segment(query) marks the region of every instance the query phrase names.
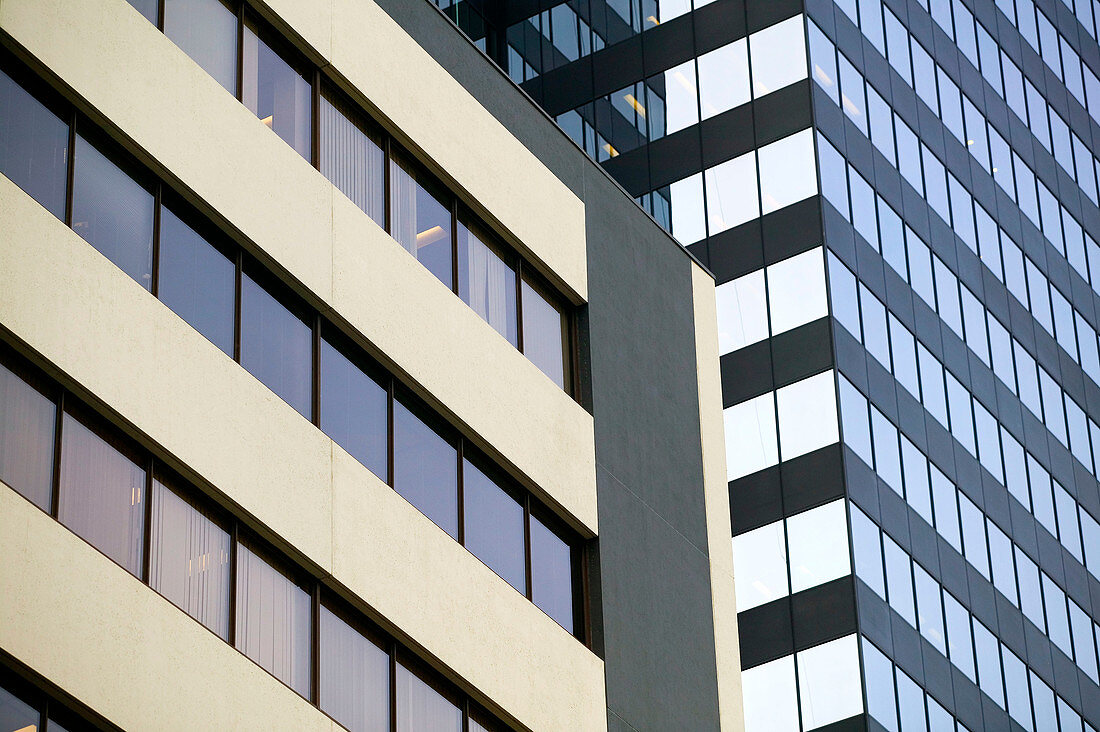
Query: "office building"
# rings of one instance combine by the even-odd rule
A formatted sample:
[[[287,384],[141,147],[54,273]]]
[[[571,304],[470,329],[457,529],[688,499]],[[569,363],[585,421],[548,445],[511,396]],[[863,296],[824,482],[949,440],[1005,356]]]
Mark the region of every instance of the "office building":
[[[1092,0],[798,0],[495,2],[471,0],[442,8],[716,277],[729,486],[747,729],[1094,730],[1100,723],[1097,648],[1100,612],[1100,362],[1097,341],[1100,270],[1098,183],[1100,139],[1100,5]]]
[[[740,669],[719,392],[714,278],[425,0],[241,0],[2,0],[0,9],[0,523],[0,730],[104,729],[477,730],[741,729]]]

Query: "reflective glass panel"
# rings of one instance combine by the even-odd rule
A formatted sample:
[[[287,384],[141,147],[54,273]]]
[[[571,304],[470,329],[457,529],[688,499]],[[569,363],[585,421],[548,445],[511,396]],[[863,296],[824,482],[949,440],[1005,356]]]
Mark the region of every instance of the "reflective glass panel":
[[[817,508],[787,518],[787,528],[790,557],[791,591],[798,592],[850,574],[851,566],[848,548],[848,536],[844,500],[838,500]]]
[[[545,297],[524,278],[521,284],[523,341],[523,353],[561,388],[566,389],[567,380],[565,318],[562,313],[550,300]]]
[[[802,16],[799,15],[752,34],[749,38],[750,51],[752,59],[752,88],[754,97],[760,97],[807,77],[807,66]]]
[[[460,709],[402,664],[398,662],[396,683],[397,687],[397,732],[461,732],[463,726],[462,713]]]
[[[51,510],[56,414],[56,404],[50,400],[5,367],[0,364],[0,479],[45,511]]]
[[[776,414],[773,394],[769,393],[728,408],[723,411],[726,443],[727,480],[734,480],[777,463],[779,458],[776,425]]]
[[[719,335],[719,354],[729,353],[768,337],[768,311],[765,284],[764,271],[762,269],[723,284],[715,288]]]
[[[710,236],[751,220],[761,215],[757,190],[757,173],[755,152],[750,152],[716,166],[705,171],[707,210],[707,219]]]
[[[749,65],[746,39],[741,39],[697,57],[702,118],[705,119],[750,101]]]
[[[703,195],[703,177],[701,172],[672,183],[670,187],[672,233],[682,245],[687,245],[703,239],[706,235]]]
[[[164,0],[164,33],[234,96],[236,91],[238,16],[221,0]]]
[[[787,576],[787,557],[783,524],[781,520],[733,537],[732,541],[734,562],[737,569],[735,589],[738,612],[743,612],[789,594]]]
[[[464,513],[464,545],[476,556],[521,593],[525,593],[524,520],[524,510],[520,504],[468,460],[464,460],[463,487]]]
[[[667,135],[695,124],[699,121],[699,113],[695,61],[692,59],[663,73],[664,77],[667,128]]]
[[[390,658],[388,654],[322,604],[320,611],[320,661],[319,666],[320,708],[352,732],[388,732],[390,728]]]
[[[809,730],[859,714],[863,711],[863,699],[857,640],[855,635],[850,635],[797,653],[799,685],[799,700],[804,730]]]
[[[823,249],[817,248],[767,267],[768,299],[772,333],[776,335],[827,315],[828,309],[825,280]]]
[[[571,549],[567,543],[535,517],[530,516],[531,585],[532,601],[541,609],[570,633],[574,632],[574,615]]]
[[[430,519],[454,538],[458,537],[457,449],[423,422],[399,401],[394,403],[394,486],[397,491]]]
[[[794,656],[787,656],[742,672],[742,683],[746,732],[799,732],[794,661]]]
[[[65,219],[68,142],[68,126],[8,76],[0,70],[0,172],[25,191],[59,219]]]
[[[247,275],[242,275],[241,312],[241,365],[291,406],[308,419],[311,413],[312,331],[310,327]]]
[[[450,289],[452,285],[452,220],[450,208],[424,186],[423,180],[427,177],[419,173],[410,165],[396,157],[390,160],[390,223],[392,236]]]
[[[243,40],[243,71],[242,100],[246,107],[308,161],[311,157],[311,85],[298,71],[260,38],[256,29],[250,22],[245,24]]]
[[[776,392],[781,455],[783,460],[789,460],[838,441],[839,435],[835,386],[832,371],[828,371],[782,388]]]
[[[38,728],[40,720],[39,712],[34,708],[4,689],[0,687],[0,730],[20,732],[35,732]]]
[[[460,298],[473,308],[475,312],[513,345],[517,345],[516,271],[498,253],[495,249],[486,243],[488,238],[460,222],[458,226],[458,290]]]
[[[388,395],[386,390],[325,339],[321,340],[320,427],[324,432],[383,481],[388,480]]]

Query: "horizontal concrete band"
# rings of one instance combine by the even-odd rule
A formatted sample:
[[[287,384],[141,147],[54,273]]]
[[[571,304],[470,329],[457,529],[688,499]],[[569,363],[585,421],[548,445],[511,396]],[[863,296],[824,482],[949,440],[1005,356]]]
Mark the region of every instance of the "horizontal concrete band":
[[[79,394],[102,402],[142,433],[189,476],[220,493],[312,565],[352,593],[411,644],[422,648],[481,698],[532,729],[602,729],[606,726],[602,661],[290,407],[4,177],[0,175],[0,322],[61,372]],[[102,665],[127,657],[114,630],[104,628]],[[5,620],[2,633],[18,633],[29,653],[53,653]],[[26,568],[6,562],[5,582],[22,581]],[[110,718],[92,696],[64,687]],[[34,548],[36,539],[21,528],[18,543]],[[68,648],[96,649],[80,636]],[[198,691],[190,702],[202,706],[207,700]],[[63,615],[55,620],[62,627],[71,623]],[[137,721],[121,727],[149,728]],[[55,668],[40,671],[53,680]]]
[[[0,6],[0,26],[100,112],[246,237],[245,245],[270,258],[304,286],[306,295],[347,323],[431,403],[456,420],[483,449],[512,467],[519,481],[563,510],[582,533],[596,534],[595,466],[592,417],[425,269],[357,207],[123,0],[91,0],[75,4],[58,0],[5,0]],[[566,210],[553,224],[568,237],[570,214]],[[476,145],[466,139],[451,142],[466,150]],[[385,25],[388,17],[380,12],[370,23]],[[357,0],[349,6],[375,8],[372,2]],[[498,171],[491,155],[481,167]],[[360,38],[355,49],[374,48]],[[523,191],[500,180],[501,188]],[[402,79],[416,78],[406,69]],[[371,24],[370,34],[383,33]]]

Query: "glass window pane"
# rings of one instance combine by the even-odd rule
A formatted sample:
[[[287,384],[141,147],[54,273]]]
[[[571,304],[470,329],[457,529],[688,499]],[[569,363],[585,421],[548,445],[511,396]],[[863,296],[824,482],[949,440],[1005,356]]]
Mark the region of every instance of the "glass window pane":
[[[300,73],[260,38],[256,29],[250,22],[245,24],[243,39],[243,67],[242,101],[249,110],[307,160],[311,159],[311,85]]]
[[[463,487],[464,513],[464,542],[466,547],[490,568],[520,592],[525,593],[525,573],[523,507],[492,480],[468,460],[464,460]]]
[[[492,247],[485,243],[487,238],[460,222],[458,226],[458,290],[460,298],[472,308],[490,325],[508,340],[513,346],[517,345],[516,272]]]
[[[68,126],[8,76],[0,70],[0,172],[25,191],[59,219],[65,219],[67,171]]]
[[[945,634],[939,584],[918,564],[913,562],[916,592],[917,609],[919,624],[919,630],[924,637],[943,654],[946,655]]]
[[[425,187],[426,176],[420,174],[409,164],[396,157],[390,161],[391,181],[391,235],[450,289],[452,285],[452,245],[451,212],[449,206]]]
[[[923,732],[927,729],[924,704],[924,693],[911,678],[899,669],[895,669],[896,673],[899,713],[901,724],[901,732]]]
[[[320,418],[322,430],[362,464],[384,481],[388,481],[388,392],[326,340],[321,340]]]
[[[817,248],[767,267],[769,309],[773,334],[778,334],[828,315],[828,302],[826,292],[823,249]]]
[[[809,730],[859,714],[863,711],[862,687],[856,636],[851,635],[815,647],[797,654],[799,686],[799,699],[804,729]]]
[[[521,289],[522,313],[523,353],[561,388],[567,389],[567,381],[565,319],[561,311],[523,278]]]
[[[162,206],[161,212],[158,278],[158,298],[230,357],[234,351],[235,265],[168,209]]]
[[[311,600],[309,594],[287,576],[243,545],[238,544],[237,584],[236,647],[265,669],[303,696],[308,697],[310,688],[311,614]]]
[[[127,0],[128,3],[136,9],[148,20],[153,24],[157,24],[158,12],[158,0]]]
[[[142,569],[145,486],[145,470],[69,414],[65,414],[63,425],[59,520],[109,557],[135,575],[139,575]]]
[[[944,592],[943,596],[948,639],[949,657],[953,664],[958,668],[972,681],[976,681],[970,622],[970,616],[966,609],[948,593]]]
[[[718,286],[715,291],[718,320],[720,354],[726,354],[768,338],[768,310],[765,286],[764,270],[762,269]]]
[[[832,371],[828,371],[780,389],[776,392],[781,453],[782,460],[788,460],[839,441],[835,385]]]
[[[750,152],[704,171],[704,177],[706,182],[707,218],[709,232],[711,236],[760,216],[760,210],[757,189],[757,174],[755,152]]]
[[[457,449],[423,422],[399,401],[394,403],[394,486],[397,491],[436,524],[457,540],[458,534]]]
[[[0,364],[0,479],[45,511],[51,510],[56,414],[56,404]]]
[[[379,139],[358,122],[358,113],[338,97],[322,94],[320,104],[320,169],[322,174],[380,226],[385,226],[384,200],[384,155]]]
[[[243,274],[241,300],[241,365],[290,405],[308,419],[311,413],[312,329],[248,276]]]
[[[816,178],[813,174],[815,161],[812,129],[808,129],[762,147],[759,151],[760,184],[762,205],[762,213],[767,214],[814,195],[818,192]]]
[[[798,732],[799,724],[797,707],[794,656],[788,656],[741,672],[746,732]]]
[[[530,522],[531,581],[532,601],[570,633],[574,632],[572,560],[570,546],[535,517],[531,515]]]
[[[888,536],[884,535],[883,539],[888,595],[889,602],[892,608],[912,626],[917,626],[911,564],[908,554]]]
[[[746,39],[741,39],[697,57],[702,118],[706,119],[750,101],[748,53]]]
[[[851,568],[848,546],[847,523],[843,499],[787,518],[788,539],[790,551],[791,592],[798,592],[850,574]]]
[[[753,96],[757,98],[807,77],[807,66],[802,16],[799,15],[755,33],[748,37],[752,62],[752,82]]]
[[[864,665],[866,674],[866,685],[868,714],[881,724],[890,732],[898,732],[897,713],[895,706],[895,690],[893,680],[893,667],[890,661],[875,647],[864,638],[862,640]]]
[[[461,732],[463,726],[462,713],[458,707],[399,662],[397,668],[397,732],[449,732]]]
[[[778,449],[775,406],[773,393],[767,394],[727,408],[723,411],[725,436],[727,471],[727,480],[731,481],[778,463]]]
[[[4,689],[0,687],[0,730],[11,730],[19,732],[35,732],[38,728],[40,720],[39,712],[34,708]]]
[[[863,581],[880,597],[885,600],[886,594],[881,543],[881,534],[877,526],[860,510],[853,505],[851,509],[852,537],[856,574]]]
[[[693,59],[664,72],[664,80],[667,123],[667,133],[670,134],[695,124],[699,121],[699,111],[695,63]]]
[[[195,506],[158,480],[153,481],[151,532],[150,585],[173,603],[224,639],[228,639],[230,594],[230,536]]]
[[[351,732],[388,732],[390,728],[390,659],[388,654],[323,605],[320,609],[320,661],[319,665],[320,707]]]
[[[703,178],[702,173],[698,173],[673,183],[670,187],[671,207],[672,233],[682,245],[689,245],[706,237],[704,209]]]
[[[237,47],[238,15],[221,0],[164,0],[164,33],[228,91],[236,95]]]
[[[974,631],[975,651],[978,666],[979,682],[980,688],[1003,709],[1004,702],[998,644],[997,640],[983,624],[975,620],[973,624]]]
[[[739,613],[789,594],[787,578],[787,556],[784,536],[783,521],[781,520],[733,537],[732,543],[734,560],[737,571],[735,582],[736,602]]]
[[[153,196],[78,134],[76,141],[73,204],[73,229],[125,272],[148,290],[151,286],[153,221]]]

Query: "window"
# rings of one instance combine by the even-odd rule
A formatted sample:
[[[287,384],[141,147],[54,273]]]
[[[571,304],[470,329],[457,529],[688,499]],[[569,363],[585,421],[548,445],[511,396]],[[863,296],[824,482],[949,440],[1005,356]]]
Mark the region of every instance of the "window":
[[[566,329],[566,320],[561,310],[525,277],[522,281],[521,292],[521,301],[523,329],[523,353],[558,386],[568,391],[571,378],[567,361],[568,339]]]
[[[767,214],[814,195],[818,192],[816,178],[813,174],[814,166],[814,150],[812,129],[807,129],[759,149],[760,184],[762,205],[762,213]]]
[[[715,289],[719,332],[719,354],[726,354],[768,338],[768,310],[765,289],[764,270],[762,269],[719,286]]]
[[[883,725],[890,732],[898,732],[892,664],[879,650],[864,638],[862,642],[867,692],[868,714]]]
[[[0,687],[0,729],[9,730],[16,730],[20,732],[35,732],[40,722],[40,715],[39,711],[4,689]],[[49,729],[54,730],[55,726],[51,724]]]
[[[699,88],[702,112],[702,118],[706,119],[750,101],[749,65],[746,39],[741,39],[698,57]]]
[[[778,463],[778,451],[775,404],[773,394],[768,393],[761,396],[727,408],[723,411],[724,421],[727,468],[727,480],[731,481]]]
[[[463,725],[462,712],[455,704],[407,668],[404,664],[398,663],[396,680],[397,704],[397,732],[420,732],[426,730],[437,732],[461,732]]]
[[[699,122],[699,112],[696,73],[694,58],[664,72],[664,80],[667,126],[667,134],[671,134]]]
[[[796,688],[794,656],[787,656],[777,660],[743,671],[742,682],[746,732],[798,732],[799,728],[796,699]]]
[[[308,161],[311,157],[311,86],[300,71],[286,61],[261,38],[254,23],[247,21],[243,33],[243,69],[242,101],[247,108]]]
[[[223,639],[228,640],[230,595],[230,535],[199,508],[155,478],[152,493],[151,533],[150,586]]]
[[[752,59],[752,88],[754,97],[760,97],[806,78],[807,72],[807,65],[803,27],[803,17],[799,15],[752,34],[749,38],[750,51]]]
[[[571,633],[575,632],[573,598],[573,565],[570,546],[535,516],[530,516],[531,590],[532,601],[550,617]]]
[[[790,557],[791,591],[798,592],[850,574],[851,568],[848,546],[847,522],[845,512],[845,500],[838,500],[817,508],[786,518]]]
[[[161,207],[158,278],[158,298],[230,357],[234,356],[235,300],[235,264],[167,208]]]
[[[856,574],[862,580],[882,599],[886,600],[886,591],[884,579],[883,560],[880,530],[863,512],[853,505],[851,510],[852,532],[852,541]]]
[[[81,136],[76,136],[72,228],[88,242],[146,289],[151,288],[152,274],[154,200],[152,195]]]
[[[888,599],[891,607],[912,626],[917,626],[910,557],[890,537],[884,535],[883,539],[887,585]]]
[[[325,92],[320,98],[320,169],[323,175],[380,226],[385,227],[384,154],[379,137],[370,131],[350,104],[346,104],[339,96]]]
[[[670,184],[672,233],[682,245],[686,246],[702,239],[707,235],[705,226],[706,220],[704,214],[703,173],[698,173]]]
[[[236,647],[299,694],[308,698],[311,680],[310,664],[311,652],[311,599],[308,593],[288,576],[242,544],[238,544],[236,635]]]
[[[310,327],[246,274],[242,278],[241,309],[241,365],[307,419],[311,416],[312,345],[312,331]]]
[[[56,406],[52,401],[11,371],[0,364],[0,479],[45,511],[50,511],[53,476]]]
[[[816,248],[769,266],[767,270],[768,282],[768,299],[772,333],[778,334],[829,315],[825,281],[823,249]]]
[[[69,128],[66,124],[7,75],[0,71],[0,172],[21,188],[59,219],[65,219]]]
[[[736,604],[739,613],[789,595],[787,575],[787,556],[783,519],[764,526],[733,537],[732,541],[734,561],[737,568],[735,583]]]
[[[454,538],[458,537],[457,451],[455,447],[415,415],[400,400],[394,403],[394,472],[393,481],[395,489],[426,516]]]
[[[64,416],[58,520],[137,577],[142,570],[146,471],[118,447],[108,442],[67,412]]]
[[[706,170],[704,176],[706,182],[707,218],[710,236],[756,218],[760,215],[760,209],[757,186],[756,152],[750,152]]]
[[[476,313],[514,346],[518,346],[517,333],[516,271],[489,242],[489,238],[470,224],[459,222],[457,259],[458,265],[458,294]]]
[[[352,732],[390,732],[390,655],[323,604],[320,609],[319,647],[320,659],[319,668],[320,708]]]
[[[325,433],[383,481],[388,481],[388,419],[389,397],[387,391],[326,339],[321,340],[320,377],[320,426]]]
[[[238,18],[236,13],[221,0],[164,0],[164,11],[163,26],[165,35],[193,59],[228,91],[235,96],[237,84],[237,40]]]
[[[779,389],[776,393],[781,454],[783,460],[788,460],[839,441],[835,385],[832,371],[828,371]]]
[[[857,640],[854,634],[799,652],[797,656],[799,683],[799,701],[804,729],[813,729],[860,714],[863,710],[862,688]]]
[[[432,184],[410,164],[395,156],[390,162],[391,180],[390,226],[392,236],[450,289],[452,285],[452,217],[449,203],[443,204],[443,197],[432,192],[424,184]]]
[[[521,593],[526,593],[524,542],[524,509],[515,499],[467,459],[464,463],[463,481],[464,519],[464,545],[478,558]]]

